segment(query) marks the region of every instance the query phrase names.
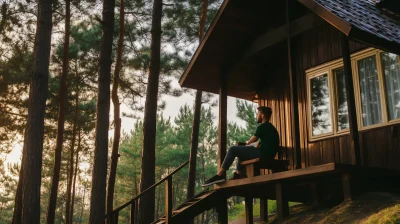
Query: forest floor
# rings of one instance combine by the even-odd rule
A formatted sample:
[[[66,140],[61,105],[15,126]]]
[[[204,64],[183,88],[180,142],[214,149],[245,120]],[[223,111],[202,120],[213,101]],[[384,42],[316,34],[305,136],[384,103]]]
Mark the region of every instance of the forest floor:
[[[320,224],[325,223],[357,223],[368,224],[383,223],[387,224],[391,223],[396,224],[400,224],[400,195],[396,195],[387,193],[368,193],[356,198],[352,201],[348,202],[344,202],[336,206],[332,207],[298,205],[290,206],[290,216],[282,221],[278,221],[276,215],[269,216],[269,223],[278,224],[303,224],[316,223]],[[228,222],[231,224],[239,224],[246,223],[244,219]],[[262,223],[257,216],[254,220],[256,224]]]

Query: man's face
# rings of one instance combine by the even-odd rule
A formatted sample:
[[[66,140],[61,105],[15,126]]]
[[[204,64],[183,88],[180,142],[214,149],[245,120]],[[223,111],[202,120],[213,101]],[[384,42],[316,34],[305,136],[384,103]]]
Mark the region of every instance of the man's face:
[[[258,111],[256,121],[257,119],[257,123],[262,123],[262,120],[264,116],[261,111]]]

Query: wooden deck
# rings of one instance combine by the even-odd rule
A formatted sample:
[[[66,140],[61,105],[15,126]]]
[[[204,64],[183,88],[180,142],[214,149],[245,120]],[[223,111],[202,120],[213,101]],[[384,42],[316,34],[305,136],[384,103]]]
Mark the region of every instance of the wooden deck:
[[[362,190],[379,190],[378,181],[384,189],[393,190],[400,189],[400,171],[382,168],[378,168],[335,163],[327,163],[329,164],[320,165],[307,168],[257,176],[236,180],[229,180],[220,184],[213,185],[215,190],[220,189],[232,196],[236,196],[275,199],[276,195],[276,183],[282,183],[285,189],[287,199],[290,201],[305,202],[309,202],[313,203],[313,200],[329,195],[343,199],[351,199],[353,193]]]
[[[220,184],[214,185],[214,189],[225,193],[228,197],[233,196],[238,196],[245,197],[246,205],[246,210],[249,214],[252,213],[252,198],[260,198],[264,204],[268,199],[277,201],[277,210],[278,216],[281,220],[289,214],[288,201],[312,204],[317,204],[322,201],[325,203],[339,203],[343,201],[350,200],[363,192],[372,191],[400,192],[400,171],[382,168],[378,168],[336,163],[327,163],[329,164],[320,165],[307,168],[257,176],[236,180],[230,180]]]

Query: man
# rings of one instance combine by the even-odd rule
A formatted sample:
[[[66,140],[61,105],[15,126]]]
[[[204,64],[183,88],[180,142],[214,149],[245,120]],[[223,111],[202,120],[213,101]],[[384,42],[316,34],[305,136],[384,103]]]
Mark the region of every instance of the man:
[[[258,126],[254,135],[246,142],[246,146],[233,146],[229,149],[220,169],[217,174],[206,181],[202,186],[204,187],[226,181],[224,175],[231,165],[236,157],[238,158],[236,169],[232,179],[238,179],[242,178],[241,172],[242,168],[240,164],[242,161],[249,160],[262,157],[262,158],[271,159],[275,158],[275,156],[279,148],[279,135],[276,129],[269,121],[271,117],[272,113],[271,108],[262,106],[257,108],[257,122],[262,124]],[[256,141],[261,140],[258,142]]]

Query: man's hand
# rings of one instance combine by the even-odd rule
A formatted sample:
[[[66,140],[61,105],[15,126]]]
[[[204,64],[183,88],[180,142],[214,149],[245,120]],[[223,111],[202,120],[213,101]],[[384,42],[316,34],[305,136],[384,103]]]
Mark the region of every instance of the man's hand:
[[[257,141],[258,139],[258,137],[254,136],[253,135],[250,139],[250,141],[249,139],[246,143],[247,146]]]

